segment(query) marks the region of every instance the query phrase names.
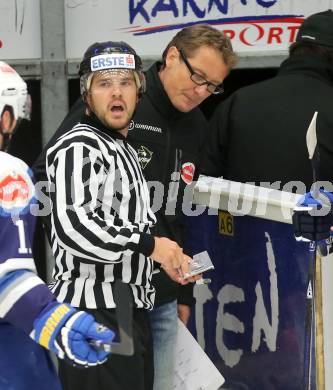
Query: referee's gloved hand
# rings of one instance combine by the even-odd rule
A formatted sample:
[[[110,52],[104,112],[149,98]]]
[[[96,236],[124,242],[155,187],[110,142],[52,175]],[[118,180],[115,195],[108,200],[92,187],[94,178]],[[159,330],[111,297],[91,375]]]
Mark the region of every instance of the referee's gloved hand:
[[[304,242],[314,241],[319,242],[328,239],[330,236],[330,229],[333,224],[332,203],[333,205],[333,195],[325,190],[320,189],[318,198],[314,198],[312,193],[308,192],[302,197],[293,210],[292,222],[293,222],[295,237],[297,241],[306,241]]]
[[[79,311],[75,309],[70,305],[56,302],[51,302],[42,312],[34,322],[34,329],[31,336],[36,342],[55,353],[60,359],[64,359],[71,364],[80,367],[85,367],[94,366],[102,363],[106,360],[109,353],[102,350],[95,349],[89,342],[94,341],[101,343],[110,343],[113,339],[115,335],[113,331],[95,321],[93,316],[83,311]]]

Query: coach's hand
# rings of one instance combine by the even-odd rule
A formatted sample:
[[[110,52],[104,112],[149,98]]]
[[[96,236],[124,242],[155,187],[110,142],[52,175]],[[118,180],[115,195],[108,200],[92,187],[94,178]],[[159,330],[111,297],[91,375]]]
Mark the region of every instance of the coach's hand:
[[[36,342],[55,353],[60,359],[64,359],[74,366],[85,367],[94,366],[102,363],[106,360],[109,353],[101,350],[96,349],[90,345],[89,341],[98,340],[99,342],[110,343],[115,336],[114,332],[94,320],[93,316],[82,311],[77,311],[71,305],[53,302],[48,305],[34,322],[34,329],[31,336]]]

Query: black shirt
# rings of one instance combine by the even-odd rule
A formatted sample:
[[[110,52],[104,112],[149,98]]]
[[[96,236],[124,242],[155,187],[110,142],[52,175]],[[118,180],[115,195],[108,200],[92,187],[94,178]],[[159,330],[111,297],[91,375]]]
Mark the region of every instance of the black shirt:
[[[213,176],[222,176],[227,179],[243,182],[250,182],[258,185],[269,186],[265,183],[274,183],[276,189],[302,193],[309,191],[313,180],[312,169],[306,146],[306,132],[316,110],[318,112],[317,123],[317,135],[320,157],[319,180],[331,181],[333,174],[333,66],[314,56],[294,56],[283,62],[277,76],[269,80],[240,89],[234,93],[216,109],[210,124],[210,136],[203,165],[203,173]]]

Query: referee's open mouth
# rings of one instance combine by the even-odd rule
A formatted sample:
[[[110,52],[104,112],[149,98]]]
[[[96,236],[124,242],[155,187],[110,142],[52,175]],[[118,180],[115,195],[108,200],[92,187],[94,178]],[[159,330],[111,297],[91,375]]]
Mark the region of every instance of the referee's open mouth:
[[[125,111],[125,108],[124,104],[116,103],[111,105],[110,108],[111,113],[114,118],[118,118],[122,117]]]
[[[114,112],[122,112],[124,111],[124,107],[121,105],[112,105],[111,107],[111,111]]]

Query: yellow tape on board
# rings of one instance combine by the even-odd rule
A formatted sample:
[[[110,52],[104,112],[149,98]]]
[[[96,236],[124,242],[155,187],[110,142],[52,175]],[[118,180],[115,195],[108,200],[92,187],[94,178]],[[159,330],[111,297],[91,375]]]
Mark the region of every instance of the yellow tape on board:
[[[219,211],[219,233],[223,235],[232,236],[234,236],[234,218],[231,214],[226,211]]]

